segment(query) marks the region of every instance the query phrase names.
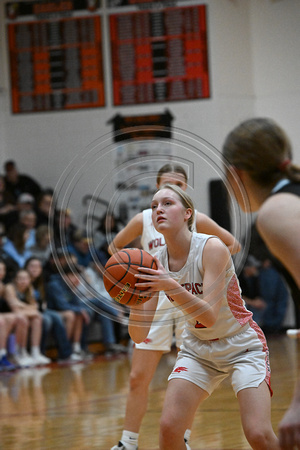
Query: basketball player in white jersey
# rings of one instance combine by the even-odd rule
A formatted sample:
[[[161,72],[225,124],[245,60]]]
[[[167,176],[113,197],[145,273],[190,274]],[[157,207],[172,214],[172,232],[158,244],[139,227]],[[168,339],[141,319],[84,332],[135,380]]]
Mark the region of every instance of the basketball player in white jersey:
[[[214,236],[191,232],[194,219],[194,206],[189,196],[177,186],[165,185],[154,195],[152,203],[152,218],[155,229],[164,235],[166,245],[156,254],[157,270],[140,268],[138,287],[143,286],[153,293],[153,297],[143,305],[130,307],[129,332],[135,342],[141,342],[147,337],[158,301],[158,292],[164,291],[170,302],[180,309],[185,317],[185,326],[183,334],[183,342],[173,370],[170,376],[162,414],[160,432],[160,450],[183,450],[187,448],[184,439],[185,430],[191,424],[197,408],[216,388],[226,377],[230,376],[233,389],[239,403],[242,424],[246,438],[253,449],[268,450],[279,450],[279,442],[272,428],[270,415],[271,405],[270,369],[267,344],[263,332],[253,320],[251,312],[247,310],[242,298],[230,253],[220,239]]]
[[[139,430],[147,408],[149,385],[154,375],[161,357],[165,353],[170,352],[175,332],[176,347],[180,349],[183,328],[182,313],[176,307],[174,309],[162,291],[160,298],[154,323],[145,341],[135,345],[133,352],[129,391],[127,401],[124,428],[120,442],[110,450],[137,450]],[[135,239],[140,236],[143,249],[153,255],[165,245],[164,236],[155,229],[152,222],[152,210],[150,208],[138,214],[120,231],[109,246],[109,252],[112,254],[120,250]],[[225,243],[232,254],[240,251],[240,245],[234,236],[203,213],[196,212],[193,227],[196,231],[216,235]],[[185,171],[180,165],[166,164],[159,171],[157,177],[157,188],[166,183],[177,185],[185,191],[187,187],[187,175]],[[191,424],[186,431],[185,438],[188,442]]]

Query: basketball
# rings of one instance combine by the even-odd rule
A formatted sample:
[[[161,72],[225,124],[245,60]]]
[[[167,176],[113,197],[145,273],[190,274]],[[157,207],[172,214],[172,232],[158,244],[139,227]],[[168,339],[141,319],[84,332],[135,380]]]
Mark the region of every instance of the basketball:
[[[141,267],[157,269],[156,263],[153,257],[147,252],[141,249],[132,248],[130,249],[124,249],[112,255],[105,265],[105,270],[103,276],[104,285],[106,290],[113,299],[118,303],[130,306],[131,305],[141,304],[147,301],[152,297],[148,294],[146,296],[143,292],[144,288],[136,288],[135,285],[140,280],[134,276],[140,272],[136,268]]]

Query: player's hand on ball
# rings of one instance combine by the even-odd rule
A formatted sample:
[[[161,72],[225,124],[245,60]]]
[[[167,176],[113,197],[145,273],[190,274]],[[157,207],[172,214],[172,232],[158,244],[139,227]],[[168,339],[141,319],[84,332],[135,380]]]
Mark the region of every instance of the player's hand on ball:
[[[136,288],[144,288],[146,293],[148,292],[151,293],[159,291],[168,291],[174,289],[174,281],[158,259],[154,257],[157,267],[157,269],[153,269],[142,267],[138,267],[139,274],[135,275],[138,279],[143,281],[135,284]]]

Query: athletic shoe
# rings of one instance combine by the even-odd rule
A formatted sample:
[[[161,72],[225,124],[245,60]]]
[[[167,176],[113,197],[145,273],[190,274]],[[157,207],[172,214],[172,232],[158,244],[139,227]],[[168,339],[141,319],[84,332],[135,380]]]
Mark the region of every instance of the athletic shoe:
[[[187,450],[191,450],[191,448],[188,443],[186,439],[184,439],[184,441],[186,445]]]
[[[83,361],[83,359],[80,353],[74,352],[70,355],[69,360],[72,361],[74,362],[72,363],[81,362]]]
[[[27,368],[32,367],[36,365],[35,361],[27,354],[25,355],[15,355],[14,358],[15,361],[17,366],[21,368]]]
[[[16,369],[17,367],[8,360],[6,356],[3,356],[0,361],[0,372],[5,371],[12,371]]]
[[[81,352],[74,352],[71,356],[71,358],[77,358],[78,361],[89,361],[93,360],[94,356],[93,354],[83,350],[79,351]]]
[[[120,441],[119,441],[118,445],[115,446],[110,449],[112,450],[126,450],[126,448],[122,442]],[[137,446],[135,450],[138,450],[138,448]]]
[[[106,351],[111,352],[115,354],[124,353],[128,353],[128,348],[125,346],[121,344],[114,343],[112,344],[106,344]]]
[[[37,366],[42,365],[46,365],[51,363],[52,362],[50,358],[48,358],[45,356],[41,354],[38,355],[33,357],[32,358]]]
[[[75,354],[71,354],[70,356],[66,358],[62,358],[57,360],[57,363],[61,365],[70,365],[78,363],[82,361],[82,359]]]

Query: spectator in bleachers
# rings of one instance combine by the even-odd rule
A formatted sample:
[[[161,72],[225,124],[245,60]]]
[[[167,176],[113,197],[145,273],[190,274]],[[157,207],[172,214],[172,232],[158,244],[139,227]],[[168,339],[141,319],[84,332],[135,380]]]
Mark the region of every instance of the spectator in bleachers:
[[[112,241],[121,228],[118,223],[115,217],[112,213],[107,212],[101,219],[99,225],[96,229],[93,235],[93,243],[94,247],[98,250],[102,250],[107,253],[109,259],[110,255],[107,251],[108,244]]]
[[[34,210],[24,210],[20,212],[19,218],[19,222],[25,226],[28,232],[28,236],[26,240],[25,247],[25,248],[29,249],[36,244],[36,214]]]
[[[66,325],[62,314],[55,310],[49,308],[47,304],[42,262],[36,257],[30,257],[25,264],[25,268],[28,272],[30,276],[36,300],[39,306],[39,310],[43,317],[43,328],[41,344],[42,353],[46,350],[46,343],[49,333],[52,332],[58,351],[58,360],[63,363],[68,362],[77,361],[81,359],[76,354],[72,355],[72,347],[67,335]],[[75,315],[73,311],[69,311],[64,315],[67,322],[70,321],[74,323],[75,319]]]
[[[93,256],[90,249],[91,239],[85,236],[83,232],[79,230],[74,232],[72,237],[72,241],[67,247],[68,253],[75,255],[78,265],[84,267],[88,267],[93,260]]]
[[[15,223],[8,231],[6,241],[3,245],[3,250],[18,264],[19,268],[24,267],[25,262],[31,255],[31,251],[26,248],[26,242],[29,234],[26,226],[20,223]]]
[[[289,294],[287,287],[282,277],[272,263],[272,257],[268,249],[257,231],[255,226],[251,225],[251,238],[249,250],[249,254],[242,272],[239,277],[243,297],[247,303],[247,307],[253,312],[253,317],[266,334],[280,333],[283,329],[283,325],[287,309]]]
[[[30,194],[26,193],[22,193],[18,198],[16,202],[15,209],[11,210],[5,217],[5,226],[7,231],[16,223],[20,221],[20,215],[25,211],[31,211],[33,210],[35,206],[35,202],[34,197]]]
[[[32,256],[34,256],[40,259],[43,265],[44,265],[49,258],[51,253],[50,240],[50,230],[48,226],[46,225],[41,225],[36,228],[35,237],[35,245],[33,245],[30,249]]]
[[[41,191],[41,188],[38,182],[28,175],[22,174],[19,173],[16,163],[12,160],[10,160],[5,162],[4,167],[5,173],[6,191],[13,195],[14,199],[17,200],[19,196],[23,193],[28,193],[32,195],[36,200]]]
[[[12,212],[16,211],[16,202],[14,198],[10,193],[6,191],[6,187],[4,175],[0,175],[0,222],[7,226],[8,220],[9,222],[9,217]]]
[[[74,234],[78,231],[78,227],[73,223],[72,219],[72,215],[70,209],[64,209],[58,211],[56,220],[54,222],[54,241],[56,246],[62,248],[66,247],[73,242],[73,238]]]
[[[40,348],[42,331],[42,316],[38,310],[38,306],[34,296],[34,292],[28,272],[23,269],[19,269],[16,274],[12,282],[7,284],[4,291],[4,297],[11,312],[22,314],[25,319],[26,319],[30,329],[30,348],[31,354],[27,354],[27,341],[17,345],[17,349],[16,360],[19,365],[27,365],[31,366],[48,364],[52,361],[43,355]]]
[[[93,262],[88,268],[84,269],[83,275],[91,289],[89,301],[93,306],[96,312],[95,319],[101,323],[102,335],[102,341],[105,350],[105,354],[127,353],[128,348],[120,343],[124,329],[126,327],[126,337],[130,337],[127,334],[127,324],[126,313],[128,313],[127,308],[122,305],[115,306],[113,303],[111,298],[105,289],[103,281],[102,268]],[[92,299],[92,293],[94,296]]]
[[[49,220],[51,213],[51,209],[53,198],[53,194],[52,190],[48,189],[46,189],[41,192],[37,200],[36,205],[37,222],[37,226],[43,225],[47,225],[49,224]]]
[[[7,254],[3,248],[4,244],[6,240],[6,233],[4,225],[0,221],[0,259],[5,263],[6,267],[6,273],[4,281],[5,283],[11,281],[12,279],[19,267],[17,262]]]
[[[125,314],[125,307],[115,308],[110,297],[107,293],[104,286],[101,269],[94,263],[91,263],[88,267],[80,266],[79,267],[77,257],[73,254],[69,254],[70,260],[74,267],[79,268],[82,279],[82,283],[77,283],[77,288],[79,293],[87,302],[91,307],[90,312],[92,319],[99,321],[102,329],[102,341],[105,350],[105,354],[127,353],[127,347],[117,342],[117,338],[115,330],[115,319],[120,327],[122,322],[126,323]]]
[[[73,352],[84,360],[90,357],[85,346],[86,342],[86,336],[93,312],[81,299],[77,288],[80,283],[78,276],[79,269],[74,270],[69,267],[69,265],[66,265],[61,273],[53,273],[46,284],[46,296],[48,307],[60,312],[64,316],[66,312],[72,311],[75,315],[75,320],[73,324],[67,322],[66,325],[68,338],[73,343]]]
[[[4,281],[6,274],[6,267],[4,261],[0,260],[0,371],[7,371],[14,370],[17,366],[10,361],[7,356],[7,352],[8,340],[10,333],[15,333],[15,338],[17,343],[24,343],[27,341],[28,327],[26,319],[20,314],[14,313],[10,311],[4,297],[5,285]]]

